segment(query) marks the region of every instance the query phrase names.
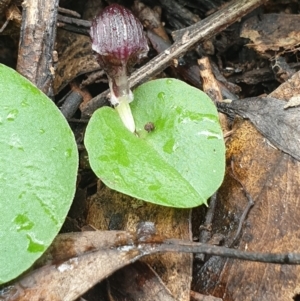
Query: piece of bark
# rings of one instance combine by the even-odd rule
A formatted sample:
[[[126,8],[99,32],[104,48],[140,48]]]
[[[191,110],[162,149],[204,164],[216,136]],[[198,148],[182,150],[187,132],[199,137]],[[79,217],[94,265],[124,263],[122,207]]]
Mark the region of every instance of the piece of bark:
[[[91,199],[88,211],[87,222],[92,225],[97,229],[104,230],[123,230],[135,232],[138,226],[141,221],[153,222],[156,228],[157,234],[170,238],[179,238],[188,240],[191,239],[190,226],[190,210],[179,209],[164,207],[141,201],[112,190],[106,187],[99,182],[98,191]],[[188,301],[190,294],[191,271],[192,265],[192,257],[188,254],[166,254],[164,255],[153,255],[145,260],[160,276],[177,301]]]
[[[176,59],[181,56],[197,43],[201,42],[217,34],[257,7],[265,3],[265,0],[235,0],[228,3],[226,7],[211,15],[205,19],[187,28],[181,39],[176,40],[173,45],[150,61],[131,75],[129,79],[131,88],[147,80],[160,72],[172,63],[174,59]],[[94,111],[103,103],[109,91],[107,90],[94,98],[87,104],[83,111],[83,116],[91,116]]]
[[[241,31],[241,37],[249,39],[251,42],[247,44],[247,46],[253,48],[262,55],[269,57],[274,56],[274,54],[283,53],[287,51],[295,49],[296,47],[300,45],[300,33],[299,29],[300,25],[300,15],[282,14],[266,14],[250,18],[244,22]]]
[[[56,25],[58,4],[59,0],[50,1],[46,0],[42,0],[38,1],[34,0],[28,0],[23,2],[22,21],[17,67],[17,71],[27,78],[48,96],[53,96],[53,87],[52,87],[54,75],[53,58],[54,45],[56,36]]]

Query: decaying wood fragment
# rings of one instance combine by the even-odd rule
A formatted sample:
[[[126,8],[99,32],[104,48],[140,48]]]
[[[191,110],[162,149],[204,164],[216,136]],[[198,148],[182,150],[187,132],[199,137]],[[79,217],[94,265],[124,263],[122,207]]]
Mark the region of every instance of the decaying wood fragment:
[[[208,57],[204,57],[204,58],[198,60],[199,69],[203,84],[203,90],[214,102],[218,102],[222,101],[222,95],[220,90],[219,85],[213,74]]]

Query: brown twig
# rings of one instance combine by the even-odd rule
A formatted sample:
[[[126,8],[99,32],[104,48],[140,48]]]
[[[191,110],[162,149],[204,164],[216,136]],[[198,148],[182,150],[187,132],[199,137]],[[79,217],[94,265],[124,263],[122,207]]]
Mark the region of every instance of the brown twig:
[[[81,82],[80,87],[81,88],[83,88],[94,83],[100,79],[105,74],[104,70],[100,70],[98,71],[93,72],[89,74],[88,74],[87,78]],[[105,81],[108,82],[107,78]],[[100,81],[104,81],[103,79]]]
[[[75,90],[71,90],[69,94],[67,96],[63,104],[60,109],[62,114],[64,115],[66,119],[70,119],[75,113],[79,107],[83,100],[83,97],[79,92]]]
[[[150,61],[130,76],[130,86],[133,87],[149,79],[163,70],[172,63],[173,60],[181,56],[197,43],[201,42],[215,35],[225,29],[232,24],[248,13],[264,3],[268,0],[234,0],[229,3],[229,5],[215,13],[191,26],[186,28],[182,38],[175,41],[173,45]],[[92,99],[86,106],[83,111],[83,116],[91,116],[94,111],[103,103],[103,99],[106,98],[109,91],[107,89],[106,91]]]
[[[17,71],[27,78],[48,96],[52,96],[52,84],[54,76],[54,71],[52,54],[53,54],[56,31],[57,10],[59,0],[50,1],[46,0],[42,0],[38,1],[34,0],[28,0],[23,2],[22,20],[17,67]]]
[[[82,20],[74,17],[70,17],[64,16],[59,14],[57,18],[58,21],[63,23],[71,25],[75,25],[79,27],[90,28],[91,24],[91,22],[86,20]]]
[[[287,264],[300,265],[300,253],[281,253],[283,254],[252,252],[247,252],[235,249],[230,248],[192,242],[173,239],[164,241],[165,242],[161,244],[155,246],[151,245],[143,245],[143,251],[145,252],[149,251],[149,254],[164,252],[171,252],[194,253],[203,253],[208,255],[212,255],[230,258],[244,260],[249,261],[269,263],[283,264]]]
[[[58,11],[59,13],[63,13],[74,17],[76,18],[80,18],[81,16],[80,14],[75,11],[68,9],[60,7],[58,7]]]
[[[57,27],[65,30],[71,32],[78,34],[84,35],[88,35],[89,31],[85,26],[83,27],[75,25],[70,25],[66,23],[59,21],[57,23]]]

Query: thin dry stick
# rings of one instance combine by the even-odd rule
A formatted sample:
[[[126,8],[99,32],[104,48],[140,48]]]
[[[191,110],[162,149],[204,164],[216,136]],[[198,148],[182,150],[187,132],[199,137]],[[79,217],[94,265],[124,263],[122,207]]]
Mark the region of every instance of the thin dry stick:
[[[222,31],[245,15],[259,6],[268,1],[266,0],[235,0],[227,4],[229,5],[203,20],[185,29],[185,34],[182,35],[181,39],[176,40],[173,45],[150,61],[138,70],[129,78],[131,87],[132,87],[149,79],[163,70],[172,63],[172,60],[181,56],[197,43],[201,42]],[[109,91],[107,89],[106,91],[92,99],[83,110],[83,115],[87,116],[91,116],[94,111],[102,105]]]
[[[231,174],[234,179],[241,185],[244,194],[247,199],[248,203],[241,216],[240,219],[239,223],[238,228],[230,246],[231,247],[233,247],[236,243],[241,233],[243,225],[251,209],[254,205],[255,204],[251,196],[247,190],[244,185],[239,179],[236,174],[234,168],[234,160],[232,160],[231,163]]]
[[[144,244],[139,246],[139,250],[149,254],[169,252],[196,253],[200,253],[236,259],[259,262],[270,263],[283,264],[300,265],[300,253],[281,253],[283,254],[274,253],[247,252],[235,249],[204,244],[174,239],[169,239],[160,244],[154,245]]]
[[[81,16],[80,14],[75,11],[60,7],[58,7],[58,12],[67,14],[68,15],[78,18],[82,17]]]
[[[57,20],[60,22],[65,23],[71,25],[75,25],[79,27],[90,28],[91,24],[91,22],[86,20],[83,20],[75,18],[64,16],[59,14]]]

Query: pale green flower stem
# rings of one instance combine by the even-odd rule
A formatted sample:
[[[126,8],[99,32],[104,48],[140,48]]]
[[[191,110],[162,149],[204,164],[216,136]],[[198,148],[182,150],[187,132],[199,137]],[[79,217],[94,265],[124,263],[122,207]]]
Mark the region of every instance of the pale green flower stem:
[[[123,95],[118,99],[119,101],[119,103],[115,108],[118,113],[120,117],[127,129],[133,133],[135,132],[135,124],[133,116],[131,110],[129,102],[130,100],[128,96],[127,95]]]
[[[111,93],[110,101],[114,106],[126,128],[133,133],[135,132],[135,124],[129,103],[133,100],[133,95],[130,89],[129,90],[129,85],[125,67],[119,69],[118,75],[116,75],[112,78],[108,76],[110,89]]]

